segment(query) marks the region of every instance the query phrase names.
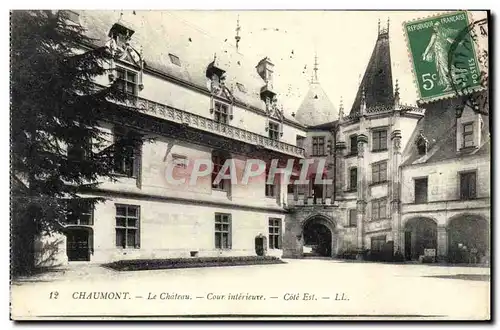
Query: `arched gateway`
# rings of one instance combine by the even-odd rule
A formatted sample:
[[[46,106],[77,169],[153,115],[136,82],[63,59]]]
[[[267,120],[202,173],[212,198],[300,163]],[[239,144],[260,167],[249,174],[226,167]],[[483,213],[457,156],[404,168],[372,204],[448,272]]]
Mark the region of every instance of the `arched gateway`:
[[[333,220],[323,215],[314,215],[305,220],[302,227],[302,232],[304,252],[304,256],[310,255],[311,256],[318,256],[331,257],[336,254],[337,241],[336,226]]]
[[[454,263],[482,263],[484,259],[488,260],[490,253],[489,224],[487,220],[480,216],[469,214],[464,214],[451,218],[448,223],[448,261]]]

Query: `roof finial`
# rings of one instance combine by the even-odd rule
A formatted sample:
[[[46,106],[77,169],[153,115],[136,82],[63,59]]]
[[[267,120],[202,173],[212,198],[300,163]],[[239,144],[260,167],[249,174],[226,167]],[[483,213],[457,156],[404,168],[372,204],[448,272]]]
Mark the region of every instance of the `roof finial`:
[[[396,79],[395,84],[395,95],[399,96],[399,88],[398,79]]]
[[[400,97],[399,86],[398,79],[396,79],[395,84],[394,101],[394,105],[395,109],[399,109],[400,103]]]
[[[342,95],[340,98],[339,113],[339,117],[340,121],[344,116],[344,112],[343,101]]]
[[[390,17],[388,17],[387,22],[387,35],[389,33],[390,19]]]
[[[123,10],[120,11],[120,16],[117,22],[119,23],[122,19],[123,17]]]
[[[380,34],[381,30],[380,26],[381,22],[379,17],[378,22],[378,34]]]
[[[315,58],[314,62],[313,75],[311,83],[318,83],[318,60],[317,53],[315,53]]]
[[[237,20],[237,25],[235,30],[236,32],[235,41],[236,39],[236,49],[238,52],[239,48],[239,43],[241,39],[240,35],[239,34],[241,29],[240,24],[239,15],[238,13]]]

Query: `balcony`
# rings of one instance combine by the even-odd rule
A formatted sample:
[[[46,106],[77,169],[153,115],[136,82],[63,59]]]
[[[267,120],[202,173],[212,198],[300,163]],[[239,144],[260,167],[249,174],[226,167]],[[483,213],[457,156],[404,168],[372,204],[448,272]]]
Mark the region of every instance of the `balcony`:
[[[189,126],[201,130],[257,146],[258,147],[275,151],[300,158],[304,158],[304,149],[287,143],[271,139],[269,137],[257,134],[249,131],[225,124],[219,123],[214,120],[195,114],[142,98],[137,97],[135,101],[129,101],[123,105],[132,108],[137,108],[146,114],[169,121]]]
[[[287,200],[287,204],[289,207],[308,206],[337,206],[339,202],[335,201],[334,200],[333,202],[331,197],[318,198],[310,197],[303,195],[299,195],[295,198],[293,194],[289,194]]]

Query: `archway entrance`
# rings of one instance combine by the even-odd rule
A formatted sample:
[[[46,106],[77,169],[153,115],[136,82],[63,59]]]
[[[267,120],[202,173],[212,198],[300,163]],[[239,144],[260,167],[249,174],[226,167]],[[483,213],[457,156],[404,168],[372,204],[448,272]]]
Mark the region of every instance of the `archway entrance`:
[[[304,256],[323,256],[332,257],[334,250],[334,239],[332,231],[331,226],[328,221],[320,217],[316,217],[308,221],[303,228],[304,250]]]
[[[66,249],[68,261],[90,261],[90,257],[93,237],[91,228],[81,227],[68,227],[65,232],[66,238]]]
[[[408,260],[417,260],[419,256],[424,255],[424,249],[435,249],[437,252],[437,226],[436,222],[428,218],[414,218],[407,221],[405,225],[404,247],[405,253],[405,258]]]
[[[489,258],[489,226],[488,221],[480,217],[472,215],[463,215],[451,220],[448,225],[448,252],[449,262],[456,263],[481,263],[485,258]]]

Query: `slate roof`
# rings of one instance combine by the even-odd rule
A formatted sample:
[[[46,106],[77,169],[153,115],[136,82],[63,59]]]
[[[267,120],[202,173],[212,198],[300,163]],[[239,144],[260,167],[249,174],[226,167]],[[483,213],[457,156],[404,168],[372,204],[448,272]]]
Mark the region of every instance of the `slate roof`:
[[[391,59],[390,55],[389,36],[388,30],[384,30],[379,32],[377,40],[358,90],[349,115],[359,112],[362,92],[364,87],[365,91],[367,108],[378,106],[387,106],[392,107],[394,104],[394,95],[392,79]]]
[[[230,87],[235,98],[242,103],[265,112],[265,104],[260,98],[260,89],[265,83],[258,74],[255,67],[258,63],[249,63],[242,54],[236,52],[234,45],[212,37],[166,11],[134,11],[102,10],[98,11],[87,10],[78,12],[80,22],[87,30],[87,35],[95,40],[97,46],[103,46],[109,40],[108,33],[112,25],[119,21],[135,31],[130,43],[138,50],[142,47],[146,68],[150,68],[194,85],[208,92],[209,88],[206,76],[206,68],[214,59],[216,53],[218,64],[227,72],[226,84]],[[173,54],[179,58],[181,66],[173,64],[168,55]],[[285,115],[287,120],[299,124],[297,120],[291,116]],[[241,92],[236,83],[242,84],[246,92]],[[119,13],[123,13],[121,19]]]
[[[418,121],[412,137],[409,141],[403,153],[406,159],[401,166],[405,166],[418,163],[433,163],[445,160],[471,156],[490,155],[491,143],[489,127],[489,116],[482,115],[483,125],[481,132],[481,139],[482,143],[479,148],[471,149],[465,149],[457,153],[456,146],[456,107],[464,108],[464,103],[461,97],[450,99],[437,101],[426,105],[426,109],[425,116]],[[420,132],[429,142],[426,156],[419,155],[415,144]]]
[[[311,83],[308,91],[297,111],[295,118],[301,123],[309,127],[327,123],[337,119],[338,115],[338,111],[333,105],[319,83],[315,82]]]

